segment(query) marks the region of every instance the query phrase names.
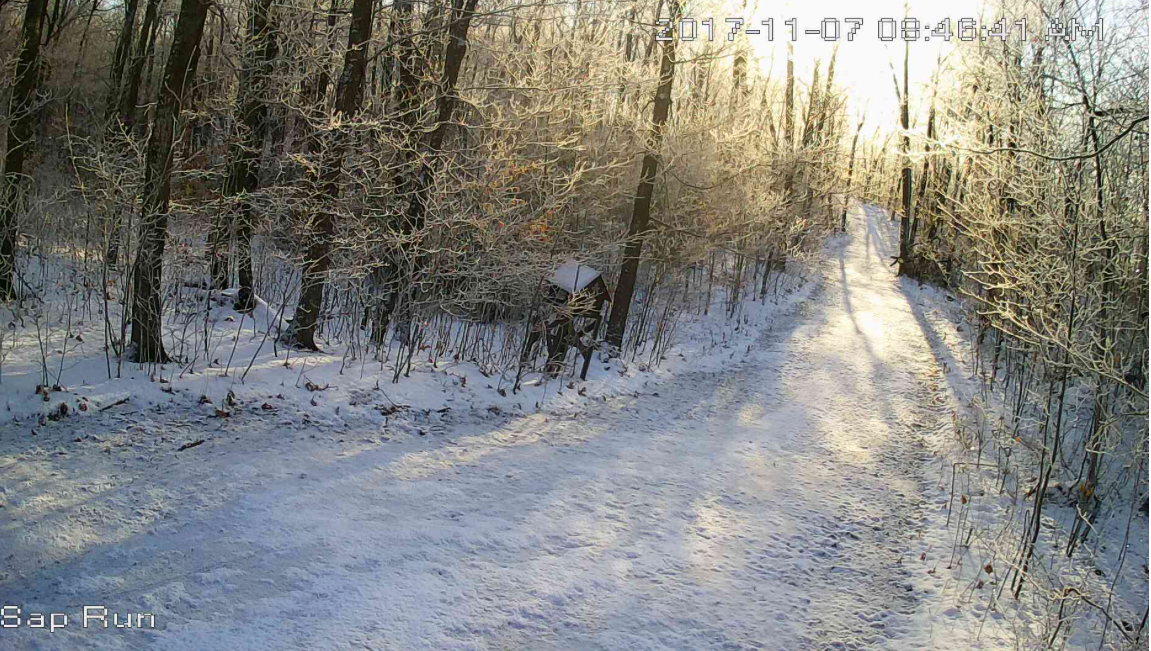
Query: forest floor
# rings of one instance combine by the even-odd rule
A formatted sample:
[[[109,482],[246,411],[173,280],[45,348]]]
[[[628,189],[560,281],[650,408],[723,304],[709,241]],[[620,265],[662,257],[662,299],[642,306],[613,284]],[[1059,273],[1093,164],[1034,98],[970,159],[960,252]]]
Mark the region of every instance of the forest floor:
[[[688,369],[627,393],[537,413],[446,411],[429,423],[381,436],[379,423],[348,412],[338,418],[286,426],[274,412],[241,408],[225,420],[191,407],[118,416],[116,410],[89,415],[81,423],[51,422],[29,437],[29,424],[5,425],[0,437],[0,602],[21,604],[23,612],[66,612],[70,624],[54,633],[27,627],[0,630],[0,649],[780,649],[923,649],[1012,648],[1011,628],[1026,624],[1022,611],[954,607],[947,491],[939,471],[953,429],[951,384],[957,376],[941,360],[947,340],[927,336],[920,294],[893,275],[891,223],[876,210],[855,208],[848,235],[834,239],[800,300],[788,302],[746,354],[704,371]],[[155,616],[156,629],[82,628],[80,610],[86,604]],[[176,443],[206,441],[177,453]]]

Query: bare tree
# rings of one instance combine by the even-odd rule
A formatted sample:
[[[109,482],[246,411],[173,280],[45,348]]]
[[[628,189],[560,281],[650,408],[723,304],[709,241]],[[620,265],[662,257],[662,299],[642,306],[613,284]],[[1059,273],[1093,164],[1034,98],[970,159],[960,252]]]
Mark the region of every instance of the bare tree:
[[[622,346],[625,326],[633,297],[644,239],[649,229],[651,209],[662,138],[671,105],[676,63],[675,47],[678,40],[678,30],[672,30],[672,37],[663,44],[658,83],[654,99],[651,125],[645,148],[641,171],[623,256],[623,262],[618,279],[609,319],[606,341],[617,348]],[[671,25],[679,25],[681,6],[677,0],[668,0]]]
[[[147,61],[148,45],[156,28],[159,0],[148,0],[136,47],[130,53],[127,59],[128,68],[127,77],[124,81],[117,114],[120,122],[119,127],[130,133],[134,128],[140,86],[144,65]]]
[[[240,74],[237,102],[240,120],[240,135],[232,145],[229,153],[228,174],[224,189],[225,196],[237,198],[239,211],[236,230],[236,255],[239,286],[236,308],[242,311],[250,310],[254,305],[254,278],[251,245],[255,215],[251,194],[259,186],[259,165],[267,130],[269,96],[272,71],[279,48],[270,15],[272,0],[249,0],[246,60]],[[219,253],[224,238],[219,220],[215,229],[210,274],[213,287],[221,288],[226,284],[227,274],[226,258]]]
[[[311,239],[305,260],[300,302],[296,309],[289,338],[293,344],[311,350],[319,350],[315,338],[327,274],[331,264],[332,247],[337,225],[337,216],[330,208],[322,207],[312,226]],[[344,59],[344,67],[337,86],[336,117],[352,121],[360,110],[367,64],[367,45],[371,38],[373,0],[354,0],[348,46]],[[335,141],[327,148],[323,167],[314,181],[319,184],[321,197],[325,199],[338,198],[345,153],[350,135],[338,127],[334,134]]]
[[[194,78],[200,42],[209,5],[208,0],[181,0],[181,7],[158,101],[157,109],[148,144],[138,246],[133,268],[132,342],[137,362],[163,363],[169,360],[162,341],[162,306],[161,291],[164,253],[166,245],[174,147],[178,121],[186,90]]]
[[[18,221],[20,209],[25,160],[32,143],[40,59],[41,28],[48,0],[29,0],[24,14],[20,49],[11,91],[11,111],[9,118],[0,202],[0,295],[1,300],[11,300],[16,290]]]
[[[132,40],[135,30],[138,0],[125,0],[123,4],[124,15],[109,72],[110,88],[107,104],[108,117],[111,118],[120,107],[121,87],[125,72],[125,67],[131,52]]]
[[[909,80],[909,43],[905,41],[905,52],[903,70],[903,89],[901,94],[897,81],[896,91],[900,106],[900,123],[902,131],[900,146],[903,163],[901,174],[902,212],[900,219],[900,243],[898,257],[899,270],[902,275],[913,264],[912,259],[914,240],[914,233],[912,227],[913,211],[912,194],[912,162],[910,157]]]

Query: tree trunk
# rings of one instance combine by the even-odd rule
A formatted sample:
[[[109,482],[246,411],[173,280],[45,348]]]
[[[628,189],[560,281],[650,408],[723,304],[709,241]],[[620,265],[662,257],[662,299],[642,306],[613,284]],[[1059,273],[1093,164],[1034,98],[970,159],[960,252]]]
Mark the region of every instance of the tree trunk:
[[[311,350],[318,350],[315,337],[327,274],[330,267],[330,256],[336,229],[336,216],[331,210],[322,210],[317,217],[304,265],[303,280],[300,301],[294,315],[290,337],[292,344]],[[348,48],[345,54],[344,65],[337,87],[336,114],[344,120],[351,120],[361,108],[367,62],[367,44],[371,37],[372,27],[372,0],[354,0]],[[336,132],[335,141],[327,149],[319,177],[312,179],[320,184],[321,198],[338,199],[340,188],[339,181],[349,134],[341,130]]]
[[[918,197],[914,201],[914,209],[915,217],[912,221],[910,239],[912,243],[916,242],[921,220],[928,218],[935,207],[931,205],[924,205],[928,184],[931,179],[931,171],[930,163],[932,158],[931,151],[935,136],[936,102],[941,62],[937,60],[936,69],[933,75],[933,89],[929,109],[927,125],[927,141],[924,148],[924,157],[923,166],[919,183]],[[1015,199],[1010,199],[1008,204],[1013,206]]]
[[[140,82],[143,70],[147,57],[147,49],[153,29],[155,30],[159,0],[148,0],[145,14],[136,46],[128,60],[129,64],[128,76],[125,81],[120,99],[118,114],[123,129],[129,134],[133,130],[138,99]]]
[[[412,184],[416,175],[412,165],[418,158],[416,150],[415,133],[419,115],[418,95],[420,76],[417,66],[418,48],[414,40],[413,12],[414,0],[398,0],[394,3],[391,27],[393,41],[397,42],[395,57],[395,65],[397,72],[396,106],[397,122],[395,129],[404,149],[401,155],[401,161],[393,175],[393,184],[400,197],[411,200]]]
[[[816,115],[822,102],[820,98],[820,68],[821,62],[817,59],[815,63],[812,82],[810,88],[807,108],[804,117],[802,135],[800,141],[801,145],[801,149],[805,149],[812,143],[814,136],[814,131],[816,124]]]
[[[784,152],[787,156],[793,151],[794,145],[795,114],[794,99],[794,62],[792,45],[788,42],[787,49],[786,79],[784,97],[784,119],[782,140],[784,145]],[[784,196],[785,202],[791,203],[794,186],[795,167],[790,164],[784,174]]]
[[[827,120],[830,116],[830,112],[834,107],[832,106],[833,98],[833,86],[835,74],[835,69],[838,50],[838,44],[833,49],[832,55],[829,63],[828,74],[825,84],[825,89],[821,96],[818,106],[817,118],[814,136],[816,142],[824,142],[825,131],[829,129]]]
[[[21,201],[20,190],[26,156],[32,143],[38,75],[42,23],[48,0],[30,0],[27,5],[23,22],[21,47],[16,65],[11,94],[7,141],[2,183],[2,204],[0,208],[0,300],[10,300],[15,293],[16,277],[16,254],[18,231],[18,214]]]
[[[133,273],[132,343],[136,349],[136,362],[164,363],[169,359],[163,348],[161,325],[162,309],[160,296],[173,163],[174,143],[178,120],[185,94],[195,75],[198,51],[210,0],[181,0],[181,6],[159,96],[152,132],[148,142],[138,248]]]
[[[905,53],[903,83],[903,91],[901,95],[901,124],[903,132],[901,142],[901,154],[903,158],[902,179],[902,202],[903,212],[900,222],[899,272],[901,276],[910,268],[913,245],[911,228],[912,218],[912,165],[909,153],[910,149],[909,120],[909,85],[908,81],[909,59],[909,44],[905,43]]]
[[[784,118],[783,139],[785,145],[786,151],[790,152],[794,142],[794,124],[795,120],[794,109],[794,65],[792,44],[787,43],[787,55]]]
[[[850,200],[850,193],[857,147],[858,142],[865,119],[864,117],[859,123],[856,134],[853,138],[849,160],[844,202],[844,206],[841,219],[841,230],[846,233],[847,227],[847,214],[848,204]]]
[[[437,103],[437,119],[436,126],[429,137],[427,148],[432,155],[421,171],[418,191],[413,195],[409,208],[409,216],[415,229],[421,228],[431,183],[433,171],[429,165],[439,154],[449,127],[456,100],[455,93],[460,70],[467,50],[467,36],[478,0],[455,0],[452,22],[449,27],[448,42],[444,58],[444,70],[441,79],[441,87]]]
[[[125,14],[114,52],[112,67],[110,73],[111,88],[107,105],[107,115],[111,118],[118,109],[120,96],[120,85],[124,75],[124,68],[131,46],[132,35],[135,31],[135,18],[139,0],[124,0],[124,7]]]
[[[272,0],[252,0],[249,7],[247,64],[241,69],[239,81],[239,98],[240,134],[230,151],[227,177],[224,190],[225,196],[239,198],[239,217],[237,227],[237,273],[240,285],[235,308],[240,311],[246,311],[254,307],[253,271],[251,253],[251,242],[253,227],[253,208],[248,194],[258,188],[260,160],[265,138],[268,113],[268,92],[273,65],[278,52],[278,43],[269,25],[269,16]],[[220,288],[227,283],[226,259],[213,250],[211,277],[214,287]],[[224,238],[217,234],[216,239],[217,247]]]
[[[54,0],[52,12],[44,14],[44,25],[43,45],[46,46],[52,42],[53,38],[58,36],[58,29],[61,12],[61,0]]]
[[[146,96],[151,96],[155,89],[156,81],[154,76],[155,54],[157,36],[161,30],[161,21],[158,21],[152,30],[148,46],[147,59],[147,71],[144,76],[147,81],[147,84],[144,91]],[[151,111],[147,111],[144,119],[147,120],[151,118]]]
[[[71,80],[71,85],[75,88],[79,73],[80,63],[83,61],[94,15],[100,4],[100,0],[92,0],[78,47],[78,53],[74,62]],[[69,98],[69,106],[72,102],[71,95]]]
[[[403,233],[413,233],[422,230],[435,178],[435,166],[451,123],[456,101],[456,89],[460,71],[467,52],[469,28],[479,0],[454,0],[448,30],[448,40],[444,55],[443,66],[436,106],[436,124],[426,143],[427,152],[414,179],[406,180],[401,187],[403,192],[409,194],[407,210],[401,225]],[[421,254],[417,251],[410,258],[415,259],[406,276],[412,281],[419,277],[421,265]],[[404,287],[395,287],[384,312],[389,314],[395,310]],[[401,78],[407,73],[401,69]]]
[[[634,291],[644,237],[648,230],[661,142],[671,103],[675,68],[675,51],[678,38],[678,30],[673,30],[672,40],[664,43],[660,67],[660,80],[654,97],[652,122],[641,170],[641,174],[624,252],[623,263],[616,289],[606,335],[607,342],[618,349],[622,347],[627,318]],[[681,6],[679,0],[668,0],[672,25],[679,25]]]
[[[111,90],[108,101],[107,112],[108,119],[106,137],[114,136],[123,128],[130,132],[138,93],[139,78],[136,74],[134,89],[130,91],[128,87],[133,85],[131,80],[135,69],[135,62],[143,53],[138,49],[133,57],[132,44],[132,37],[135,32],[135,18],[138,6],[138,0],[126,0],[124,4],[125,8],[125,17],[117,42],[111,73]],[[106,264],[113,265],[118,264],[123,224],[119,215],[114,215],[108,225],[108,239],[105,257]],[[149,22],[154,22],[158,8],[158,0],[149,0],[144,24],[142,28],[139,43],[142,49],[149,27]],[[125,78],[125,67],[128,67],[128,79]],[[131,100],[127,99],[131,91]],[[132,116],[125,116],[126,112]]]
[[[390,33],[391,42],[396,43],[392,65],[396,79],[394,118],[396,122],[393,128],[396,140],[401,148],[398,157],[399,161],[392,175],[393,191],[401,200],[408,199],[410,203],[414,190],[418,157],[415,130],[420,117],[418,95],[421,74],[418,65],[419,50],[414,39],[414,0],[396,0],[393,5]],[[383,294],[388,297],[373,309],[372,343],[382,347],[392,314],[398,301],[401,290],[399,282],[403,274],[399,272],[402,255],[391,253],[393,286]],[[411,227],[405,211],[389,216],[400,225],[401,232],[408,233]]]
[[[301,90],[306,100],[306,106],[312,111],[322,115],[324,111],[324,102],[330,82],[329,62],[330,56],[325,56],[317,73],[308,77],[303,81]],[[330,0],[326,20],[328,41],[324,42],[320,47],[326,55],[337,47],[335,28],[340,7],[340,0]],[[310,155],[318,152],[321,145],[320,133],[309,120],[305,118],[303,138],[304,152]],[[316,7],[318,11],[318,1]]]

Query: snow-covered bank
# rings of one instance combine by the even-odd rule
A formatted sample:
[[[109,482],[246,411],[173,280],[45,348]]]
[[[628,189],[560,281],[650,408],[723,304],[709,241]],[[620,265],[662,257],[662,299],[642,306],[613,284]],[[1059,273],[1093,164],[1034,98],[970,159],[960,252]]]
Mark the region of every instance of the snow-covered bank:
[[[49,421],[82,419],[107,410],[121,413],[194,406],[208,417],[226,418],[241,410],[274,412],[285,424],[376,420],[381,425],[404,421],[398,412],[456,410],[496,411],[520,414],[581,408],[587,401],[640,391],[687,371],[717,370],[747,355],[762,330],[771,328],[775,315],[785,312],[811,290],[801,264],[773,276],[766,298],[751,281],[733,315],[725,309],[726,291],[719,282],[702,301],[673,305],[669,325],[671,343],[655,363],[648,356],[611,358],[597,352],[586,382],[566,371],[556,379],[536,370],[528,371],[515,391],[516,367],[498,368],[477,362],[468,351],[454,348],[468,322],[455,321],[440,339],[445,346],[425,346],[411,359],[410,375],[393,384],[395,353],[382,362],[346,343],[333,343],[320,353],[291,350],[275,342],[286,311],[258,299],[257,309],[245,315],[231,309],[235,290],[209,294],[193,288],[180,288],[168,299],[176,304],[165,326],[168,350],[181,362],[162,365],[124,363],[103,348],[105,327],[118,342],[120,304],[68,285],[76,277],[63,266],[54,264],[44,282],[48,304],[32,302],[8,317],[8,334],[0,339],[0,386],[4,400],[0,421],[9,419],[33,427]],[[510,339],[505,330],[522,328],[521,324],[505,326],[497,323],[478,326],[492,330],[487,356],[497,356]],[[106,327],[102,314],[105,304],[112,317]],[[701,308],[710,299],[711,310]]]
[[[927,505],[922,538],[906,550],[908,557],[924,557],[931,567],[918,580],[933,597],[918,614],[922,626],[930,626],[946,637],[969,640],[972,648],[1146,648],[1145,620],[1148,597],[1148,525],[1146,512],[1139,512],[1147,484],[1133,483],[1135,493],[1109,503],[1086,545],[1069,557],[1065,552],[1068,533],[1077,516],[1074,497],[1060,485],[1050,488],[1035,557],[1028,567],[1028,581],[1016,600],[1011,585],[1018,569],[1021,542],[1031,525],[1031,497],[1039,472],[1043,443],[1008,434],[1012,406],[1004,402],[1004,381],[990,382],[987,368],[995,353],[989,336],[981,349],[975,344],[979,330],[972,307],[952,293],[908,279],[899,281],[934,357],[936,370],[931,384],[942,389],[933,400],[952,417],[952,425],[928,437],[936,454],[924,473],[938,481],[924,492]],[[898,224],[877,208],[869,207],[877,256],[898,247]],[[1067,445],[1083,445],[1072,438]]]

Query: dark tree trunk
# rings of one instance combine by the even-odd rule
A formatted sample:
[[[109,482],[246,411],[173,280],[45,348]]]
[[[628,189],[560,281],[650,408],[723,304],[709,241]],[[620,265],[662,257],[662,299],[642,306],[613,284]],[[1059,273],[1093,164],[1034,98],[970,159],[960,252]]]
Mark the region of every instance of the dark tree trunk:
[[[789,42],[787,45],[787,52],[784,117],[783,138],[786,150],[790,152],[793,146],[794,140],[794,125],[795,121],[794,104],[794,69],[793,50],[792,46]]]
[[[914,209],[915,217],[912,221],[910,239],[912,243],[916,241],[921,221],[930,217],[934,209],[934,205],[925,205],[924,202],[932,171],[930,166],[932,143],[935,137],[936,103],[940,63],[938,61],[934,77],[931,101],[929,107],[927,126],[927,141],[925,145],[925,153],[917,197],[914,201]],[[1014,199],[1009,197],[1009,211],[1014,209]],[[1014,130],[1013,123],[1010,129]],[[1012,138],[1012,148],[1014,139]]]
[[[794,99],[794,69],[793,48],[790,41],[787,45],[786,81],[785,85],[784,100],[783,133],[782,138],[785,154],[790,154],[794,147],[795,114]],[[784,201],[790,203],[793,198],[793,192],[795,173],[795,168],[792,164],[784,173]]]
[[[41,27],[48,0],[30,0],[26,7],[22,30],[22,42],[15,70],[11,94],[7,144],[4,166],[4,177],[0,183],[2,194],[0,209],[0,300],[10,300],[15,293],[18,214],[21,201],[20,190],[26,156],[33,141],[33,133],[41,38]]]
[[[43,39],[43,45],[46,46],[50,44],[54,37],[58,36],[58,30],[61,13],[61,0],[54,0],[53,5],[53,10],[49,13],[45,13],[44,18],[45,23]]]
[[[607,329],[606,341],[617,348],[621,348],[628,314],[634,291],[644,237],[648,230],[661,142],[671,103],[676,61],[675,59],[678,30],[673,30],[672,40],[664,43],[660,67],[660,80],[654,98],[652,124],[641,169],[641,174],[623,257],[623,263],[616,289]],[[678,0],[669,0],[668,4],[672,25],[679,25],[681,6]]]
[[[850,200],[850,193],[857,147],[858,142],[865,119],[861,119],[858,126],[857,131],[853,139],[850,153],[843,210],[841,220],[841,230],[846,233],[847,227],[847,211]]]
[[[828,75],[825,84],[825,88],[817,104],[818,108],[817,114],[816,125],[814,131],[814,141],[821,144],[824,140],[825,132],[830,129],[828,125],[828,119],[833,108],[833,87],[838,46],[834,48],[829,64]]]
[[[155,91],[156,81],[154,76],[155,54],[157,37],[161,29],[162,21],[158,20],[151,31],[151,35],[148,46],[147,59],[147,70],[144,76],[147,84],[144,90],[145,96],[152,96]],[[153,110],[150,109],[145,112],[145,123],[153,118]]]
[[[92,0],[78,47],[78,52],[73,67],[71,82],[73,87],[75,87],[79,73],[80,64],[84,59],[85,52],[95,12],[99,9],[100,0]],[[69,104],[73,103],[71,95],[69,98]]]
[[[145,14],[136,46],[128,60],[129,64],[128,76],[124,83],[118,113],[122,127],[128,134],[133,130],[143,68],[147,58],[147,47],[156,24],[159,0],[148,0]]]
[[[164,363],[169,359],[163,348],[161,326],[161,289],[164,251],[166,242],[175,134],[183,101],[195,75],[199,47],[210,0],[181,0],[181,6],[158,100],[152,132],[148,142],[138,249],[133,271],[132,341],[136,349],[136,362]]]
[[[110,77],[111,81],[111,90],[108,101],[107,112],[108,118],[106,136],[114,137],[122,128],[130,132],[138,93],[139,79],[137,75],[133,90],[129,91],[136,61],[143,54],[140,50],[143,46],[149,27],[148,14],[155,22],[158,0],[150,0],[139,42],[140,46],[134,54],[132,47],[132,37],[135,32],[135,18],[138,7],[138,0],[126,0],[124,4],[125,8],[125,17],[117,43]],[[119,262],[123,223],[121,217],[117,215],[112,217],[108,226],[108,239],[105,259],[108,264],[115,265]],[[126,112],[132,114],[126,117]]]
[[[820,61],[816,60],[808,101],[808,105],[804,116],[802,137],[801,138],[801,148],[806,148],[812,143],[814,135],[816,115],[821,104],[820,93]]]
[[[418,49],[413,39],[413,0],[395,0],[391,28],[393,40],[397,41],[395,61],[398,76],[396,112],[398,123],[395,128],[405,150],[401,155],[402,163],[398,165],[393,177],[394,186],[401,197],[410,201],[411,191],[411,184],[415,176],[412,166],[412,161],[417,158],[415,149],[414,134],[418,119],[418,96],[420,77],[417,67]]]
[[[124,0],[124,7],[125,14],[114,52],[112,67],[110,71],[110,92],[107,105],[107,115],[111,118],[118,109],[120,96],[120,85],[124,75],[125,64],[130,51],[132,37],[135,31],[135,19],[139,0]]]
[[[908,81],[909,59],[909,45],[905,43],[905,53],[903,83],[903,91],[900,96],[901,126],[903,131],[900,148],[903,159],[902,178],[901,183],[903,212],[900,222],[899,272],[902,276],[912,265],[913,236],[911,231],[912,217],[912,164],[909,153],[910,149],[909,120],[909,85]]]
[[[414,230],[422,228],[424,213],[432,180],[433,171],[431,165],[440,152],[448,130],[451,125],[451,118],[455,107],[457,82],[468,45],[467,36],[478,0],[455,0],[452,20],[449,27],[448,42],[444,57],[444,68],[440,84],[440,91],[437,101],[437,118],[436,125],[429,138],[427,147],[431,155],[421,170],[418,182],[419,186],[409,205],[409,220]]]
[[[322,210],[316,218],[308,251],[304,263],[303,280],[300,300],[293,319],[291,338],[293,345],[312,350],[318,350],[315,337],[327,274],[331,263],[330,257],[336,229],[336,216],[331,210]],[[370,40],[372,29],[372,0],[354,0],[347,52],[344,59],[344,66],[337,85],[336,114],[349,121],[359,112],[362,101],[367,62],[367,44]],[[339,178],[342,173],[343,160],[349,134],[339,130],[335,135],[336,141],[325,150],[325,158],[319,177],[312,180],[320,183],[321,198],[337,199],[340,191]]]
[[[239,94],[240,135],[230,150],[225,195],[239,199],[239,217],[236,230],[237,242],[237,272],[240,287],[236,303],[236,310],[247,311],[254,306],[253,272],[251,253],[251,241],[253,229],[253,207],[248,195],[258,187],[260,162],[268,118],[268,92],[273,65],[278,52],[278,44],[269,22],[269,16],[272,0],[252,0],[249,8],[248,39],[250,50],[244,54],[248,62],[240,71]],[[222,288],[227,282],[226,258],[213,251],[211,277],[214,288]],[[216,239],[217,248],[224,238],[218,233]]]

